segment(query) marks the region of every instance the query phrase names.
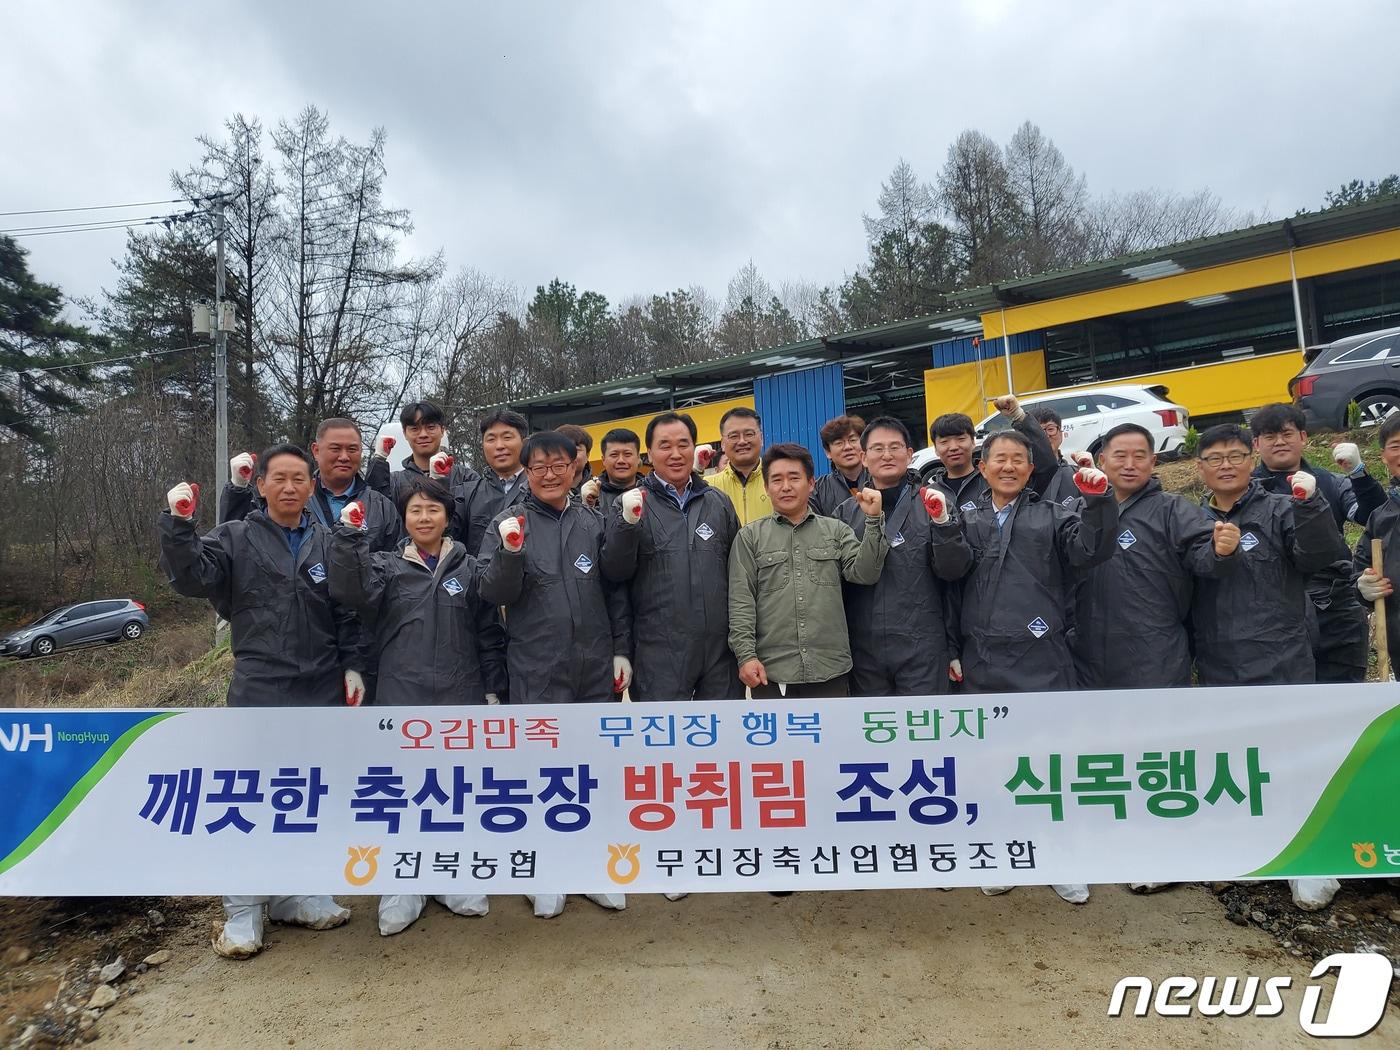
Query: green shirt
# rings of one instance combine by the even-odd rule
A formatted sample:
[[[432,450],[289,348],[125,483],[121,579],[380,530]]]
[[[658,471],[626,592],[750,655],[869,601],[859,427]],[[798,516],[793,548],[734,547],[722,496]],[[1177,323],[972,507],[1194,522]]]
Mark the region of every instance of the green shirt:
[[[863,538],[858,540],[846,522],[809,512],[796,526],[777,513],[757,519],[741,529],[731,549],[729,564],[729,645],[740,665],[753,658],[761,660],[770,683],[821,683],[850,671],[851,659],[842,592],[842,580],[869,586],[878,581],[889,545],[883,532],[884,515],[867,519]]]

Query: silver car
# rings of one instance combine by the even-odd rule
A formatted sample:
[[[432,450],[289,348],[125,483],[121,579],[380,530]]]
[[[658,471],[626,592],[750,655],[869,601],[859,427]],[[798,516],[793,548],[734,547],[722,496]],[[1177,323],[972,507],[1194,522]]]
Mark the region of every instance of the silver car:
[[[133,641],[140,638],[150,623],[143,604],[131,599],[108,599],[71,604],[51,611],[30,624],[0,639],[0,656],[47,656],[57,651],[104,642]]]

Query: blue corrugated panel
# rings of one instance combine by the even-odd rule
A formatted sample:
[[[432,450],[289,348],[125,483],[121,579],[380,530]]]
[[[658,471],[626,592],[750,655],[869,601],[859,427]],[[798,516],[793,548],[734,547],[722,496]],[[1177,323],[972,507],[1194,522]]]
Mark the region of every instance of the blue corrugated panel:
[[[973,362],[979,358],[991,361],[1004,355],[1007,350],[1002,339],[981,340],[980,348],[974,348],[972,336],[963,338],[936,343],[932,347],[933,367],[937,368]],[[1043,332],[1014,333],[1010,338],[1010,347],[1012,355],[1042,349],[1044,345]]]
[[[797,442],[811,451],[818,476],[831,468],[821,445],[819,433],[824,422],[845,412],[843,369],[839,363],[761,378],[754,382],[755,409],[762,418],[766,445],[782,442]]]

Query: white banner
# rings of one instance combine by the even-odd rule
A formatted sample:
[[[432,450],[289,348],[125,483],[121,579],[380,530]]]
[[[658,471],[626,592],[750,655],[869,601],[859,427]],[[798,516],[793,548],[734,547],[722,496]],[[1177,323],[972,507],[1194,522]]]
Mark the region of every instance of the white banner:
[[[1306,875],[1400,875],[1400,694],[1394,684],[757,702],[407,708],[0,711],[0,894],[35,895],[371,893],[540,893],[785,890],[1209,880]]]

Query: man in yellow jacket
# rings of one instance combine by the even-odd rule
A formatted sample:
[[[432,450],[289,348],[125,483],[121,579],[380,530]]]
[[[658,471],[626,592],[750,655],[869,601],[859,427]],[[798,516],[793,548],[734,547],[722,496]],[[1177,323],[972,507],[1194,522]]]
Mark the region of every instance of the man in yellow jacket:
[[[763,444],[762,420],[755,411],[746,407],[737,407],[728,410],[720,420],[721,445],[726,461],[725,467],[706,479],[710,485],[727,495],[733,504],[741,526],[772,514],[773,510],[759,467]]]

